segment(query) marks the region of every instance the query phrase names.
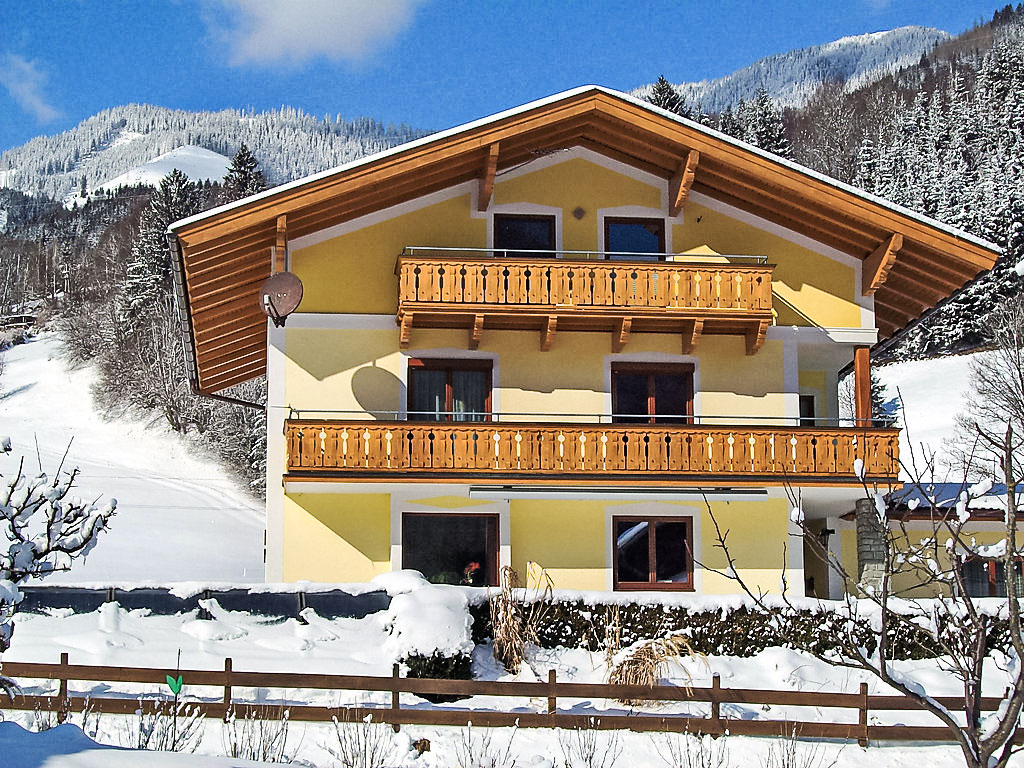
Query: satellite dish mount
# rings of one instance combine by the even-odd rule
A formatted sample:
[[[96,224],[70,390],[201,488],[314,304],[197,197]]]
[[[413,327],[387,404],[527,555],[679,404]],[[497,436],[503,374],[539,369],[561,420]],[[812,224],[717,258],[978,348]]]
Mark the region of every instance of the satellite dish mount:
[[[303,287],[301,282],[295,274],[290,272],[280,272],[270,276],[260,287],[260,305],[262,310],[272,321],[276,327],[284,327],[287,318],[298,306],[301,301],[303,293]]]

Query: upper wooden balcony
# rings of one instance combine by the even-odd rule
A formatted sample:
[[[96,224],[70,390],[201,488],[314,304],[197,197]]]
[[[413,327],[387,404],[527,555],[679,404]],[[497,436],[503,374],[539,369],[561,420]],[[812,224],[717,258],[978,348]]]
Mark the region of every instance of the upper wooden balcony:
[[[631,424],[380,421],[345,419],[288,419],[285,426],[289,480],[314,479],[349,481],[496,481],[518,483],[561,483],[614,485],[805,484],[858,486],[863,482],[895,482],[899,476],[898,429],[871,426],[857,427],[661,424]],[[863,463],[863,476],[858,476],[858,459]]]
[[[399,280],[397,320],[402,348],[409,346],[413,328],[455,328],[469,331],[468,348],[476,349],[485,328],[539,330],[541,349],[548,350],[557,331],[602,331],[612,333],[612,351],[622,351],[632,332],[681,333],[683,353],[690,353],[703,334],[739,334],[745,336],[748,355],[759,350],[772,319],[772,266],[752,257],[728,257],[720,263],[693,261],[656,261],[651,258],[673,258],[672,254],[628,254],[562,251],[521,251],[508,258],[501,252],[476,249],[406,248],[398,259],[395,270]]]

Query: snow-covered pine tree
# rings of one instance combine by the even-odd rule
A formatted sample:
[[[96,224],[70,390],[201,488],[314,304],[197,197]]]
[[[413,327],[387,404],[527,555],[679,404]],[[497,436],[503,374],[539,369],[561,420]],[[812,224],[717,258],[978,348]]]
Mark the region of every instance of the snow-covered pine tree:
[[[267,187],[263,172],[256,158],[247,145],[243,142],[232,159],[223,183],[223,194],[227,201],[234,201],[264,191]]]
[[[201,211],[203,200],[194,183],[181,171],[174,169],[163,178],[147,209],[143,212],[139,236],[133,248],[120,298],[125,321],[133,325],[138,322],[138,317],[156,307],[162,297],[167,296],[171,290],[172,270],[166,238],[166,230],[170,223]]]
[[[748,142],[767,151],[786,158],[792,157],[792,148],[782,118],[781,112],[771,99],[766,89],[762,86],[751,100],[740,102],[738,113],[744,129],[743,139]]]
[[[691,116],[683,100],[673,85],[661,74],[652,88],[647,100],[656,106],[679,115],[687,117]]]

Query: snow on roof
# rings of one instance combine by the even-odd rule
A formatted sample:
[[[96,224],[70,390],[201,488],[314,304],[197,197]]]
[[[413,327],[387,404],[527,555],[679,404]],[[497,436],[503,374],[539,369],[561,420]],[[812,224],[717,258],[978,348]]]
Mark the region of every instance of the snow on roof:
[[[806,176],[920,222],[946,233],[997,253],[1003,252],[997,245],[946,224],[759,148],[746,142],[683,117],[631,95],[599,85],[583,85],[433,134],[397,146],[273,188],[249,197],[223,205],[177,221],[169,225],[168,232],[173,233],[185,226],[328,177],[349,170],[374,163],[382,159],[483,126],[591,91],[601,92],[762,157]]]

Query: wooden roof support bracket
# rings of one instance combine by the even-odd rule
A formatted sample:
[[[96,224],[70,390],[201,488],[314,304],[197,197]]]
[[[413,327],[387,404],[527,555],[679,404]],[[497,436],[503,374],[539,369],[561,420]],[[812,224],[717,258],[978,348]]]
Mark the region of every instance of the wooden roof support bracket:
[[[678,216],[684,208],[694,181],[696,168],[699,160],[699,152],[695,150],[690,150],[677,171],[670,181],[669,188],[670,216],[674,217]]]
[[[695,349],[703,332],[704,319],[694,319],[689,322],[689,326],[684,331],[682,335],[682,355],[691,354]]]
[[[481,340],[485,316],[481,314],[474,315],[474,322],[469,334],[468,348],[471,350],[477,350]]]
[[[549,315],[546,320],[545,328],[541,331],[540,350],[545,352],[550,351],[557,328],[557,315]]]
[[[287,214],[282,214],[277,217],[276,226],[276,244],[274,250],[272,265],[272,272],[277,273],[286,271],[287,267],[287,245],[288,241],[287,232]]]
[[[888,275],[896,260],[898,252],[903,248],[903,236],[899,233],[893,233],[888,239],[877,247],[863,262],[862,281],[862,292],[864,296],[873,295],[885,282]]]
[[[769,320],[764,319],[759,322],[757,326],[749,328],[746,333],[746,355],[754,355],[763,345],[766,337],[767,330],[769,326]]]
[[[493,192],[497,166],[499,150],[499,142],[495,142],[490,145],[485,161],[482,175],[479,181],[478,210],[482,212],[489,208]]]
[[[413,319],[414,312],[406,312],[399,315],[398,320],[400,332],[399,339],[399,345],[401,349],[407,349],[410,344]]]
[[[618,320],[612,336],[612,353],[620,353],[628,342],[631,331],[632,317],[623,317]]]

